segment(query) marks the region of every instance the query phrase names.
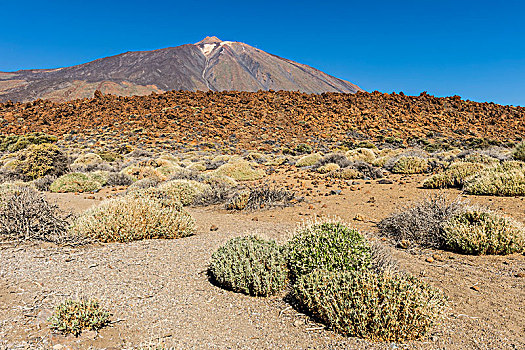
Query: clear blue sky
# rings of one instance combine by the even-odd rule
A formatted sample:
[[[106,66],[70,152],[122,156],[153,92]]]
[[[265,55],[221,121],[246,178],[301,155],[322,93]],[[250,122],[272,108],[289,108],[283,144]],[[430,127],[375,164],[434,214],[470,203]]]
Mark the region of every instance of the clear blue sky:
[[[271,53],[309,65],[356,84],[369,91],[378,90],[383,92],[402,91],[408,94],[419,94],[422,90],[440,97],[457,94],[467,99],[525,106],[525,5],[523,1],[463,1],[459,0],[377,1],[166,1],[159,0],[141,1],[87,1],[22,0],[18,1],[2,1],[0,8],[0,72],[31,68],[49,68],[79,64],[95,59],[128,51],[154,49],[196,42],[208,35],[214,35],[223,40],[241,41]]]

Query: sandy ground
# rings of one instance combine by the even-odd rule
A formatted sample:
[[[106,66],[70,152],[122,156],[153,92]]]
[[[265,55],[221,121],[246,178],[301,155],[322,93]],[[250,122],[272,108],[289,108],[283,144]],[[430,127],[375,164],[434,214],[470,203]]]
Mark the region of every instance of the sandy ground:
[[[0,348],[112,348],[116,349],[160,346],[184,349],[366,349],[525,349],[525,256],[517,254],[505,257],[475,257],[434,250],[405,250],[388,246],[403,268],[443,290],[451,301],[444,320],[426,340],[404,344],[371,343],[360,339],[341,337],[293,309],[285,302],[286,292],[270,298],[255,298],[220,289],[208,281],[206,271],[212,252],[233,236],[255,234],[283,240],[297,223],[316,216],[338,216],[374,238],[377,222],[411,200],[419,198],[429,191],[417,187],[425,176],[390,176],[394,184],[379,184],[375,181],[337,182],[326,184],[322,181],[312,181],[308,173],[281,171],[270,178],[280,185],[292,187],[305,195],[306,201],[293,207],[245,213],[230,213],[219,207],[189,208],[198,225],[197,234],[183,239],[142,241],[124,244],[116,243],[75,248],[59,247],[44,244],[0,245]],[[97,333],[85,331],[79,338],[51,333],[47,320],[56,304],[67,298],[83,297],[96,298],[113,313],[113,324]],[[55,194],[48,196],[64,209],[79,212],[97,203],[111,191],[106,190],[94,195]],[[524,198],[469,197],[475,202],[486,204],[525,222]],[[460,194],[457,190],[447,190],[451,198]],[[340,189],[341,195],[326,195]],[[212,225],[217,225],[218,231],[209,231]]]

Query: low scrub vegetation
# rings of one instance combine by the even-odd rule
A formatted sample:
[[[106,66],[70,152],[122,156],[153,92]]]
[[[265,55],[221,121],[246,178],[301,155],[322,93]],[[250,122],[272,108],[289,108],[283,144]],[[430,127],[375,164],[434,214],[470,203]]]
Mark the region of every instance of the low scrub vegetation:
[[[446,300],[442,292],[411,276],[399,274],[376,273],[368,270],[350,271],[333,271],[315,270],[314,272],[301,276],[294,285],[293,292],[295,297],[302,305],[306,309],[319,319],[343,335],[383,341],[402,341],[424,338],[439,320],[445,308]]]
[[[418,245],[445,249],[461,253],[478,255],[487,254],[498,254],[502,255],[525,251],[525,231],[523,225],[511,219],[481,207],[473,207],[457,200],[449,201],[443,196],[433,196],[393,214],[379,223],[379,227],[382,233],[391,237],[401,242],[405,241],[414,243]]]
[[[260,169],[255,169],[249,162],[241,161],[223,164],[215,170],[215,174],[220,175],[227,176],[237,181],[250,181],[257,180],[263,178],[265,174],[264,170]]]
[[[48,175],[59,176],[65,173],[68,169],[68,162],[67,158],[61,150],[56,145],[46,143],[38,145],[32,145],[16,153],[16,158],[12,166],[12,171],[24,180],[34,180]]]
[[[514,149],[512,153],[513,158],[520,161],[525,161],[525,141],[520,143],[514,148]]]
[[[427,159],[414,156],[401,156],[393,163],[392,170],[393,173],[404,174],[415,174],[422,173],[426,172],[429,168],[429,164]]]
[[[520,161],[508,161],[491,166],[484,169],[477,174],[466,180],[464,190],[467,193],[477,195],[515,196],[525,196],[525,163]]]
[[[361,161],[369,163],[371,163],[376,159],[376,155],[374,151],[368,148],[356,148],[358,149],[353,149],[346,152],[346,156],[348,160],[353,161]]]
[[[481,208],[469,208],[452,217],[444,226],[444,232],[445,246],[449,249],[460,253],[477,255],[494,254],[504,255],[519,252],[525,251],[525,229],[522,224],[500,214]]]
[[[322,157],[322,155],[317,153],[313,154],[311,154],[303,156],[304,157],[299,158],[295,164],[296,167],[303,167],[312,166],[318,162]]]
[[[285,286],[285,282],[287,278],[287,266],[285,256],[281,248],[273,241],[269,241],[263,240],[254,236],[243,237],[235,238],[229,241],[212,255],[209,271],[214,281],[224,288],[237,292],[248,294],[254,296],[268,296],[277,293]]]
[[[67,220],[63,217],[56,206],[49,203],[42,194],[27,186],[0,187],[0,239],[4,240],[25,241],[38,240],[59,243],[70,243],[72,239],[68,239],[65,234],[67,230],[68,224]]]
[[[26,148],[32,145],[49,144],[54,143],[59,139],[55,136],[49,135],[42,133],[30,133],[32,134],[20,135],[0,135],[0,151],[15,152]]]
[[[298,277],[309,273],[316,269],[331,270],[357,270],[369,267],[371,260],[371,249],[366,239],[356,230],[350,228],[341,222],[333,221],[325,222],[313,222],[299,227],[294,234],[291,240],[287,244],[288,250],[290,274],[292,281],[296,280]]]
[[[111,314],[102,308],[97,300],[92,300],[84,299],[75,301],[68,299],[56,307],[52,316],[49,320],[51,324],[50,327],[54,330],[64,334],[72,334],[79,337],[83,330],[91,330],[96,331],[110,324],[110,320]]]
[[[279,207],[284,207],[289,206],[298,201],[294,193],[283,189],[278,189],[265,186],[249,190],[242,190],[232,197],[227,204],[227,208],[233,210],[255,210],[264,208]]]
[[[424,338],[440,319],[446,305],[446,299],[442,292],[411,276],[400,272],[387,250],[377,242],[371,244],[364,236],[337,220],[324,220],[300,225],[285,246],[279,247],[274,241],[265,241],[252,236],[233,239],[213,254],[209,274],[222,287],[251,295],[264,296],[274,294],[282,289],[287,278],[293,283],[291,295],[296,305],[341,334],[375,340],[400,341]]]
[[[99,181],[102,179],[95,175],[82,173],[71,173],[63,175],[55,180],[50,186],[50,191],[59,193],[72,192],[91,192],[100,190],[102,188],[102,184]]]
[[[442,194],[436,194],[414,203],[394,213],[379,222],[378,226],[382,234],[390,237],[400,242],[405,241],[413,242],[421,245],[439,248],[444,245],[444,238],[442,234],[442,225],[452,217],[463,210],[466,206],[466,204],[458,200],[451,201]]]
[[[206,184],[192,180],[173,180],[166,182],[159,185],[158,190],[165,193],[171,197],[175,197],[179,199],[183,205],[189,205],[193,203],[197,197],[201,195],[205,192],[211,190],[210,186]]]
[[[486,165],[482,163],[457,162],[451,164],[446,170],[440,173],[433,175],[425,180],[422,184],[424,188],[461,188],[467,178],[477,173],[486,167]]]
[[[185,237],[194,234],[194,220],[189,214],[177,207],[163,205],[163,203],[154,199],[146,197],[139,198],[131,196],[122,197],[106,200],[98,206],[86,211],[73,222],[70,231],[73,235],[86,237],[94,241],[105,242],[127,242],[145,239],[169,239]]]

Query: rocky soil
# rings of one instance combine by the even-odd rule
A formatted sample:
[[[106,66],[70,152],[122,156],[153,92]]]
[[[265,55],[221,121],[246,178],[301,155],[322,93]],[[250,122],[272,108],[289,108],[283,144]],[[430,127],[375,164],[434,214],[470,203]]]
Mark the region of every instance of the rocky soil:
[[[397,142],[412,138],[465,140],[482,139],[496,141],[516,140],[525,134],[525,108],[460,100],[459,96],[438,98],[425,94],[416,97],[399,94],[365,93],[348,94],[328,93],[318,95],[293,92],[173,92],[148,96],[120,97],[98,93],[95,98],[59,103],[41,100],[28,103],[0,103],[0,133],[23,133],[41,131],[58,136],[68,144],[84,144],[94,147],[116,147],[124,143],[169,149],[176,149],[194,146],[200,149],[213,148],[273,150],[303,142],[318,148],[327,147],[333,143],[366,138],[385,140],[389,137]]]

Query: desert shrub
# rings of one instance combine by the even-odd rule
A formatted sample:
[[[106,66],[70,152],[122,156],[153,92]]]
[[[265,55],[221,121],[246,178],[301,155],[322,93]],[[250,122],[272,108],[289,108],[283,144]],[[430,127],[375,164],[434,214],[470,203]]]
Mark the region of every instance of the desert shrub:
[[[102,184],[94,179],[90,174],[78,173],[70,173],[61,176],[54,181],[50,186],[50,191],[53,192],[63,193],[66,192],[91,192],[100,190],[102,188]]]
[[[0,151],[4,151],[15,152],[26,148],[31,145],[37,145],[47,143],[54,143],[59,139],[55,136],[49,135],[42,133],[30,133],[32,134],[20,135],[0,135]]]
[[[371,263],[370,270],[379,273],[396,273],[400,271],[399,266],[397,261],[392,255],[386,246],[381,243],[377,240],[373,241],[369,243],[371,251]]]
[[[127,188],[127,192],[133,191],[139,189],[144,189],[158,186],[161,182],[158,178],[144,178],[133,183]]]
[[[393,157],[389,156],[380,156],[371,162],[372,165],[378,167],[384,167],[387,162]]]
[[[375,179],[384,177],[383,171],[381,169],[362,161],[355,161],[351,166],[351,168],[355,169],[361,173],[365,179]]]
[[[260,164],[265,163],[267,160],[265,155],[261,153],[257,152],[249,152],[244,158],[249,161],[254,161]]]
[[[483,163],[479,163],[461,162],[457,162],[451,164],[445,171],[441,173],[435,174],[426,179],[422,184],[424,188],[443,188],[456,187],[460,188],[463,186],[465,179],[475,174],[480,171],[486,167]]]
[[[128,156],[134,158],[149,158],[153,157],[153,153],[147,150],[145,150],[141,148],[136,148],[138,149],[133,150],[130,152],[123,152],[122,154],[128,153]]]
[[[343,335],[382,341],[402,341],[420,339],[426,336],[435,324],[439,322],[446,305],[446,299],[442,292],[419,280],[414,277],[402,274],[376,273],[368,270],[350,271],[329,271],[317,270],[311,273],[299,277],[293,288],[293,295],[300,304],[319,319]]]
[[[13,166],[13,171],[20,175],[23,179],[30,180],[36,179],[48,175],[60,176],[68,170],[68,162],[67,158],[57,146],[53,144],[48,144],[44,144],[36,145],[32,145],[16,153],[16,160]]]
[[[211,189],[209,185],[195,181],[191,180],[172,180],[161,184],[158,188],[161,191],[165,192],[174,197],[178,197],[183,205],[188,205],[192,204],[196,197],[205,192]]]
[[[246,208],[248,201],[250,197],[250,191],[248,190],[242,190],[238,192],[227,202],[226,207],[229,210],[242,210]]]
[[[35,188],[40,191],[49,191],[51,184],[56,180],[56,176],[48,175],[45,176],[34,180],[33,179],[32,183]]]
[[[393,173],[406,174],[412,174],[423,173],[427,171],[429,167],[428,161],[426,159],[414,156],[402,156],[397,159],[393,165],[392,170]]]
[[[168,180],[183,179],[189,180],[200,181],[206,176],[210,176],[210,173],[204,174],[200,173],[197,171],[191,169],[180,167],[171,172],[170,176],[169,176]]]
[[[265,174],[264,170],[258,169],[254,169],[250,163],[243,161],[238,162],[226,163],[215,170],[215,174],[227,176],[237,181],[246,181],[257,180],[263,178]]]
[[[330,172],[328,174],[329,177],[348,180],[351,179],[359,179],[363,177],[363,174],[361,173],[357,170],[353,168],[345,168],[343,169],[337,169]]]
[[[139,189],[134,189],[130,191],[126,191],[125,197],[137,199],[147,198],[155,201],[164,207],[170,207],[174,208],[178,210],[182,210],[183,206],[179,197],[177,193],[170,191],[164,191],[156,187],[151,187],[147,188]]]
[[[322,174],[326,174],[337,170],[341,168],[340,167],[338,164],[334,163],[329,163],[320,166],[316,168],[317,172],[321,173]]]
[[[4,239],[20,241],[25,240],[38,240],[49,241],[59,243],[67,241],[65,235],[68,225],[66,219],[61,216],[58,207],[49,203],[42,194],[27,186],[8,186],[0,188],[0,238]]]
[[[445,244],[448,249],[465,254],[483,255],[488,254],[496,254],[503,255],[525,251],[525,229],[522,224],[509,218],[488,210],[480,208],[470,208],[452,217],[444,226],[444,230]]]
[[[287,276],[287,267],[285,256],[281,248],[273,241],[263,240],[254,236],[233,238],[229,241],[212,255],[209,271],[212,278],[222,287],[236,292],[240,292],[255,296],[266,296],[277,293],[284,287]]]
[[[85,153],[77,158],[73,163],[72,165],[81,165],[96,164],[104,162],[102,158],[97,154],[93,153]]]
[[[230,188],[236,187],[239,185],[237,181],[230,177],[222,175],[218,175],[213,173],[208,173],[206,174],[202,174],[199,181],[206,183],[212,186],[215,184],[220,184],[227,187],[232,187]]]
[[[131,165],[124,168],[121,172],[129,176],[135,181],[147,178],[153,178],[162,181],[166,180],[168,177],[159,170],[159,169],[152,166]]]
[[[123,156],[120,154],[115,152],[109,151],[101,151],[96,154],[105,162],[109,162],[109,163],[121,161],[123,160]]]
[[[376,155],[373,150],[372,150],[368,148],[356,148],[358,149],[353,149],[346,152],[346,156],[348,160],[353,161],[361,161],[369,163],[371,163],[376,159]]]
[[[124,196],[103,201],[99,206],[87,210],[74,221],[69,230],[73,235],[87,237],[95,241],[106,242],[127,242],[145,239],[169,239],[185,237],[194,234],[194,220],[190,215],[176,207],[166,206],[157,200],[146,197],[138,198],[131,196]]]
[[[295,193],[282,189],[272,188],[268,186],[263,186],[258,188],[255,188],[249,191],[241,191],[231,198],[227,205],[227,209],[246,210],[255,210],[264,208],[279,207],[285,207],[290,205],[297,201],[295,197]]]
[[[227,202],[230,198],[234,196],[235,190],[238,184],[235,180],[226,176],[216,175],[213,174],[209,175],[206,174],[202,176],[202,182],[210,186],[201,192],[197,194],[193,201],[193,205],[208,205]]]
[[[206,170],[214,170],[227,163],[229,162],[226,160],[215,160],[211,159],[213,160],[204,160],[204,165],[206,168]]]
[[[123,173],[117,172],[109,172],[107,176],[107,185],[110,186],[128,186],[132,184],[133,184],[133,179],[128,175]]]
[[[525,141],[524,141],[520,143],[514,148],[512,155],[514,159],[521,161],[525,161]]]
[[[105,186],[107,183],[110,172],[104,171],[99,171],[101,170],[93,172],[87,174],[91,179],[99,183],[103,186]]]
[[[423,246],[440,247],[444,246],[444,238],[442,225],[452,217],[464,209],[466,205],[458,199],[451,201],[441,194],[436,194],[414,203],[407,207],[403,208],[380,221],[378,225],[381,233],[398,241],[407,240],[419,244]]]
[[[51,328],[65,334],[72,334],[76,336],[80,335],[84,329],[96,331],[110,324],[110,320],[111,314],[103,309],[100,305],[98,301],[84,299],[76,301],[68,299],[63,302],[56,307],[52,316],[49,320],[51,323]]]
[[[288,163],[292,164],[295,161],[291,158],[282,156],[274,156],[276,157],[271,157],[269,160],[262,164],[273,167],[281,165]]]
[[[525,195],[525,163],[517,161],[508,161],[485,168],[465,181],[464,191],[470,194],[481,195],[514,196],[521,196]]]
[[[299,144],[298,143],[294,149],[295,154],[301,154],[312,153],[312,147],[309,145],[302,143]]]
[[[311,272],[316,269],[330,270],[357,270],[370,267],[371,259],[371,249],[366,239],[357,230],[347,227],[344,223],[336,221],[327,221],[325,222],[314,222],[302,225],[297,229],[287,245],[289,261],[290,276],[294,280],[300,276]]]
[[[318,162],[322,157],[322,155],[317,153],[313,154],[309,154],[299,158],[295,164],[296,167],[301,167],[312,166]]]
[[[205,162],[195,162],[185,168],[196,171],[203,171],[207,170],[207,167]]]
[[[348,160],[344,154],[338,153],[330,153],[325,156],[318,161],[314,164],[314,168],[318,168],[328,164],[337,164],[340,168],[344,168],[349,166],[352,165],[352,162]]]
[[[473,163],[480,163],[488,165],[492,165],[496,164],[500,162],[499,159],[493,157],[487,154],[483,153],[479,151],[473,151],[470,150],[459,153],[457,157],[461,161]]]
[[[452,150],[437,152],[431,155],[441,161],[450,162],[454,161],[461,152],[461,150],[459,149],[452,149]]]

